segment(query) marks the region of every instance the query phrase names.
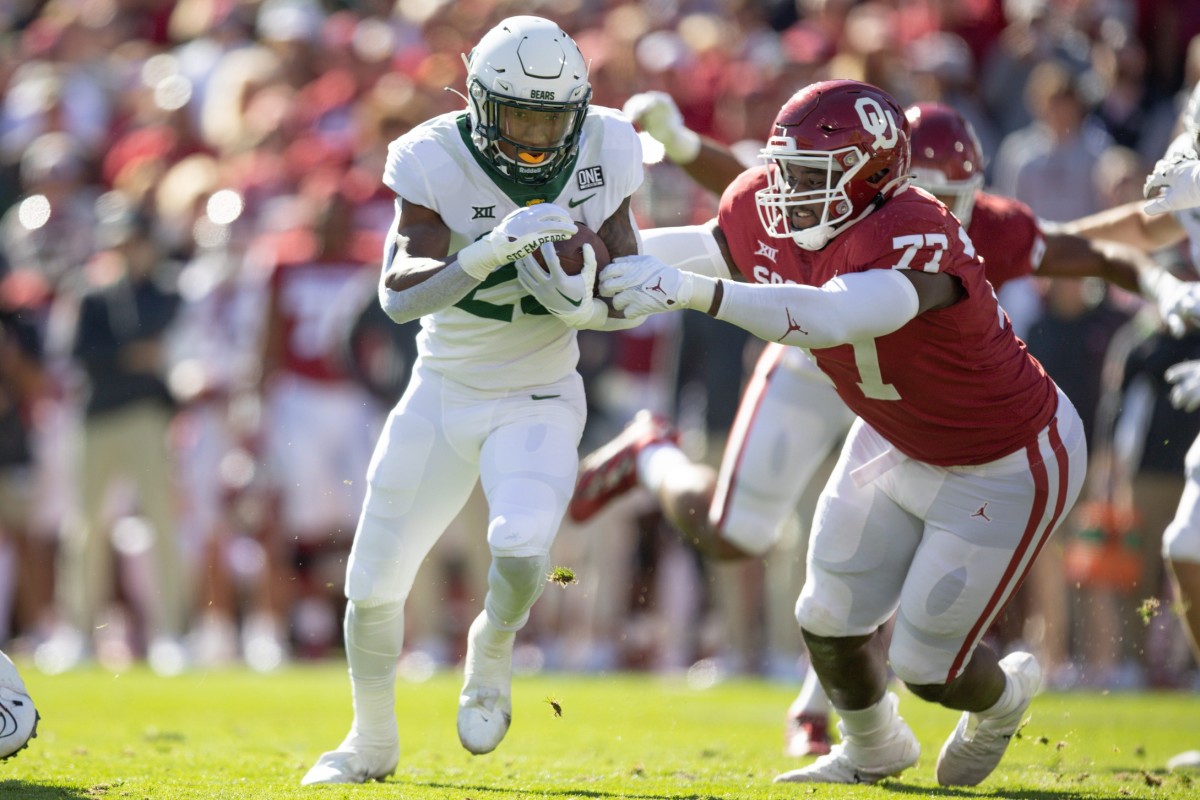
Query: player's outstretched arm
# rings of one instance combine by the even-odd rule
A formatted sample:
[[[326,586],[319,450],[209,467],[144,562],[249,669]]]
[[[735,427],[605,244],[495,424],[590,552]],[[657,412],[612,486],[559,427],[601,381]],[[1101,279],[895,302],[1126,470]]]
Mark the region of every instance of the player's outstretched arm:
[[[1140,258],[1121,248],[1122,243],[1146,253],[1183,241],[1186,233],[1176,218],[1168,214],[1151,215],[1144,210],[1137,201],[1067,223],[1043,225],[1047,233],[1047,251],[1038,274],[1053,276],[1068,276],[1067,270],[1075,269],[1074,278],[1096,273],[1082,272],[1091,258],[1091,267],[1106,270],[1101,276],[1120,286],[1136,290],[1155,304],[1168,329],[1176,336],[1182,335],[1188,323],[1200,324],[1200,283],[1180,281],[1147,257]],[[1067,237],[1085,237],[1093,242],[1094,252],[1086,253],[1079,243]],[[1136,286],[1129,286],[1130,278],[1136,278]],[[1063,262],[1061,266],[1054,264],[1060,257]]]
[[[1152,215],[1145,212],[1142,201],[1135,201],[1068,222],[1042,225],[1048,234],[1060,233],[1077,235],[1090,239],[1105,239],[1124,243],[1148,252],[1179,243],[1185,238],[1186,234],[1180,223],[1171,215]]]
[[[679,109],[670,95],[663,92],[653,91],[634,95],[624,104],[623,113],[663,146],[666,156],[699,185],[719,196],[746,167],[736,156],[730,148],[708,137],[702,136],[686,127]]]
[[[698,310],[742,328],[764,340],[809,348],[820,348],[880,337],[898,329],[924,311],[949,306],[961,297],[962,288],[956,279],[943,273],[931,274],[879,269],[837,277],[821,286],[743,284],[680,271],[650,255],[616,259],[601,274],[601,294],[613,297],[614,306],[631,317],[682,309]]]
[[[1097,277],[1134,293],[1141,291],[1140,275],[1160,268],[1157,264],[1145,251],[1128,244],[1104,239],[1091,239],[1074,234],[1062,233],[1048,233],[1045,238],[1046,250],[1036,271],[1039,277],[1072,278]]]

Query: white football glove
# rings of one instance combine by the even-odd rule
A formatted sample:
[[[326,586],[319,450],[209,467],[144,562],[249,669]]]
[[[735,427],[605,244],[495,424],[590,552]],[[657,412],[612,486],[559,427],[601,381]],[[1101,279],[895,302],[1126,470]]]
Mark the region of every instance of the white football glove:
[[[1148,199],[1143,208],[1146,213],[1153,215],[1186,210],[1200,206],[1200,160],[1165,157],[1156,164],[1144,187],[1144,196]]]
[[[1138,277],[1140,292],[1147,298],[1153,301],[1160,316],[1170,333],[1176,337],[1182,337],[1190,324],[1200,324],[1200,282],[1181,281],[1164,268],[1156,267],[1140,272]]]
[[[1165,377],[1167,381],[1174,384],[1170,393],[1170,400],[1176,408],[1189,412],[1195,411],[1200,405],[1200,360],[1192,360],[1176,364],[1166,370]]]
[[[1200,282],[1193,282],[1189,281],[1181,283],[1160,300],[1159,309],[1170,332],[1176,337],[1183,336],[1189,325],[1200,324]]]
[[[580,328],[589,323],[593,316],[593,290],[597,268],[596,256],[591,245],[585,244],[582,249],[584,267],[578,275],[570,276],[563,271],[553,244],[544,244],[540,250],[549,270],[544,269],[536,260],[532,253],[516,261],[518,279],[523,288],[544,307],[570,327]]]
[[[490,273],[501,266],[515,261],[533,252],[544,243],[565,240],[576,233],[576,225],[565,210],[554,204],[543,203],[518,209],[505,216],[493,229],[478,240],[459,251],[456,258],[461,268],[472,277],[481,281],[487,278]]]
[[[658,90],[632,95],[623,106],[623,114],[663,145],[665,154],[676,164],[687,164],[696,159],[701,146],[700,136],[685,126],[681,113],[670,95]]]
[[[601,273],[600,294],[613,297],[613,308],[624,313],[626,318],[632,319],[660,312],[690,308],[694,297],[697,277],[694,273],[680,271],[651,255],[633,255],[614,259]]]

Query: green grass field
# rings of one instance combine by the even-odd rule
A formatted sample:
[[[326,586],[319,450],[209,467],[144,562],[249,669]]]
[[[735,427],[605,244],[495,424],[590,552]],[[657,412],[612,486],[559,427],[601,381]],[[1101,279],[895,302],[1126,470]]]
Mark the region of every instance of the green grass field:
[[[873,787],[773,785],[773,775],[804,763],[781,755],[781,721],[796,687],[759,681],[729,681],[706,690],[689,690],[682,680],[643,675],[589,676],[547,674],[518,678],[514,686],[514,725],[503,745],[489,756],[471,757],[457,743],[454,715],[459,685],[458,674],[444,673],[423,684],[399,684],[398,699],[403,753],[398,771],[389,781],[361,786],[299,787],[299,779],[319,753],[338,744],[349,723],[348,687],[343,663],[293,668],[268,676],[241,671],[194,673],[166,680],[138,668],[119,676],[96,669],[53,678],[21,666],[42,716],[39,737],[14,759],[0,764],[0,797],[27,800],[119,798],[167,800],[200,798],[286,800],[290,798],[377,798],[487,800],[498,798],[635,798],[639,800],[881,796],[1042,798],[1186,798],[1200,796],[1200,774],[1166,773],[1162,765],[1174,752],[1200,747],[1200,697],[1189,693],[1112,695],[1046,694],[1035,700],[1028,723],[995,774],[975,790],[941,790],[935,783],[932,764],[956,716],[902,693],[901,709],[924,745],[920,764],[899,778]],[[548,698],[562,706],[558,717]]]

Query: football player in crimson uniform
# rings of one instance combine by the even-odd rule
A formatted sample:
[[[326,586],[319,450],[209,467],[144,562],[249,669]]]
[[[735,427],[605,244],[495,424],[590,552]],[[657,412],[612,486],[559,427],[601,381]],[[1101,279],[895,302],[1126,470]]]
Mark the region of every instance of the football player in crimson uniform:
[[[692,541],[717,543],[719,556],[762,555],[778,541],[784,524],[820,463],[848,431],[854,416],[805,350],[773,343],[765,347],[743,397],[719,470],[688,462],[679,451],[675,469],[660,476],[638,471],[638,454],[649,446],[670,447],[671,428],[666,419],[640,414],[625,432],[585,460],[570,514],[579,521],[589,518],[611,499],[640,482],[661,500],[665,513]],[[905,112],[911,126],[913,183],[937,196],[964,223],[984,262],[987,277],[997,289],[1009,280],[1033,274],[1062,277],[1100,276],[1126,289],[1146,288],[1144,276],[1159,273],[1153,262],[1130,248],[1057,231],[1043,232],[1028,205],[983,191],[983,155],[970,125],[950,107],[931,103],[912,106]],[[728,147],[688,130],[669,95],[654,92],[633,96],[624,111],[664,146],[667,155],[700,184],[719,193],[746,169]],[[828,753],[828,705],[814,672],[809,670],[799,695],[789,709],[785,751],[793,756]],[[706,261],[718,246],[705,226],[643,230],[645,251],[683,266]],[[779,247],[764,236],[756,246],[755,263],[746,279],[764,283],[779,282],[769,267]],[[733,208],[736,227],[752,230],[761,227],[752,203]],[[1168,293],[1160,308],[1174,302]]]
[[[550,243],[573,236],[577,220],[598,233],[613,256],[638,253],[638,236],[628,204],[643,178],[639,138],[619,111],[591,105],[587,63],[574,41],[548,19],[518,15],[489,30],[466,58],[468,108],[434,117],[391,143],[383,181],[395,194],[396,218],[388,239],[380,282],[381,305],[397,323],[421,318],[417,360],[404,395],[388,417],[367,473],[367,491],[347,568],[345,631],[354,713],[350,732],[337,749],[323,754],[301,781],[305,784],[365,782],[392,774],[400,757],[393,682],[403,642],[403,609],[417,569],[479,482],[488,502],[487,542],[492,557],[484,609],[471,625],[457,719],[459,739],[468,752],[483,754],[499,746],[511,721],[511,662],[514,639],[545,586],[549,552],[574,487],[586,407],[578,361],[577,329],[631,326],[592,293],[597,264],[593,253],[578,276],[565,274]],[[548,271],[532,256],[540,246]]]
[[[937,777],[943,785],[976,785],[995,769],[1040,683],[1040,668],[1028,652],[999,658],[981,639],[1079,494],[1087,459],[1082,424],[1072,405],[1014,335],[967,233],[941,202],[910,186],[910,125],[901,107],[882,90],[853,80],[810,84],[781,108],[763,153],[768,166],[743,172],[724,193],[712,235],[718,255],[688,263],[696,272],[681,271],[650,255],[618,258],[602,272],[601,289],[629,317],[686,308],[702,311],[770,341],[808,349],[856,417],[818,507],[808,553],[808,577],[795,609],[813,665],[840,719],[841,742],[810,765],[778,776],[782,782],[872,783],[899,773],[918,762],[920,747],[888,688],[888,666],[918,697],[964,713],[938,758]],[[639,454],[650,474],[671,472],[672,449],[658,446]],[[714,551],[740,550],[739,543],[721,538],[708,543]],[[891,642],[885,642],[881,626],[896,614]],[[746,225],[747,208],[754,208],[762,224]],[[758,287],[728,279],[767,278]]]

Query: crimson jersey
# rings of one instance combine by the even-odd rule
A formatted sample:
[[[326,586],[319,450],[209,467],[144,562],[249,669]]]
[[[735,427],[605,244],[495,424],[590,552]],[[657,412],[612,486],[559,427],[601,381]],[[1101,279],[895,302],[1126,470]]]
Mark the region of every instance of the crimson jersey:
[[[1034,213],[1028,206],[1014,199],[978,191],[975,197],[975,204],[967,231],[985,265],[985,274],[997,291],[1008,281],[1033,274],[1038,268],[1045,250],[1045,242]]]
[[[762,283],[791,283],[820,286],[840,274],[877,269],[908,269],[947,273],[959,279],[966,294],[951,307],[923,313],[893,333],[872,340],[810,351],[821,369],[829,375],[844,402],[906,455],[937,466],[973,465],[993,461],[1030,443],[1055,415],[1057,400],[1055,385],[1013,332],[966,232],[946,208],[920,189],[904,190],[818,251],[805,251],[786,240],[767,237],[758,218],[754,193],[765,185],[765,166],[744,172],[722,195],[718,218],[736,267],[743,276]]]
[[[315,382],[334,383],[347,381],[351,377],[339,358],[340,332],[355,309],[347,306],[359,296],[349,287],[367,272],[377,269],[378,239],[371,236],[358,237],[343,258],[327,258],[316,255],[314,238],[305,231],[293,231],[280,234],[263,248],[271,252],[268,289],[277,310],[281,347],[279,368],[284,372],[304,377]]]

